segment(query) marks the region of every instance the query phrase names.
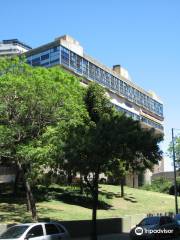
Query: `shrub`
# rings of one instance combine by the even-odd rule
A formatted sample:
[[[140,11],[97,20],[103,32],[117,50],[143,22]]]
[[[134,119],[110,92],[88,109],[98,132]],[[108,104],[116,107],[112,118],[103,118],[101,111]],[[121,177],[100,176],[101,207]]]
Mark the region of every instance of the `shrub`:
[[[172,185],[172,182],[163,177],[159,177],[161,178],[158,178],[152,181],[151,185],[149,184],[147,184],[141,187],[143,188],[140,189],[149,190],[147,191],[152,191],[164,193],[169,193],[169,190]]]

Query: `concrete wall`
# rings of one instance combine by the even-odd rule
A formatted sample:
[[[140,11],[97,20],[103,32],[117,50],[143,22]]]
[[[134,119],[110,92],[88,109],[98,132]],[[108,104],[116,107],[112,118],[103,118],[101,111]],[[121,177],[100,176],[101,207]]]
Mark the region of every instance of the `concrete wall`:
[[[173,171],[169,172],[164,172],[156,173],[152,175],[152,180],[154,180],[161,177],[165,178],[173,182],[174,180],[174,175]],[[180,173],[178,170],[177,173],[177,177],[180,177]]]
[[[14,182],[16,173],[16,168],[14,167],[8,167],[0,166],[0,183],[5,183]]]
[[[127,176],[126,174],[125,180],[125,184],[130,187],[133,187],[133,175],[132,174],[128,174]],[[134,179],[135,177],[135,188],[138,188],[138,175],[135,174]]]
[[[81,237],[90,236],[92,233],[92,224],[91,220],[82,220],[80,221],[61,221],[61,222],[68,230],[72,238],[73,237]],[[98,235],[114,233],[121,233],[122,231],[122,218],[113,218],[111,219],[99,219],[97,222],[97,229]]]
[[[17,171],[15,166],[9,167],[0,166],[0,175],[7,175],[16,174]]]
[[[0,175],[0,183],[8,183],[16,181],[15,180],[15,175]]]
[[[144,179],[143,183],[146,184],[151,184],[152,176],[152,172],[151,171],[147,169],[144,174]]]
[[[131,230],[130,229],[140,222],[147,215],[143,214],[137,214],[139,215],[128,216],[121,218],[102,219],[98,219],[97,222],[97,227],[98,235],[114,234],[127,233]],[[60,221],[60,223],[64,225],[70,233],[71,237],[75,237],[75,238],[79,237],[83,237],[90,236],[92,232],[92,224],[91,220],[81,220],[75,221]],[[0,224],[0,233],[1,233],[7,229],[9,227],[13,225]]]

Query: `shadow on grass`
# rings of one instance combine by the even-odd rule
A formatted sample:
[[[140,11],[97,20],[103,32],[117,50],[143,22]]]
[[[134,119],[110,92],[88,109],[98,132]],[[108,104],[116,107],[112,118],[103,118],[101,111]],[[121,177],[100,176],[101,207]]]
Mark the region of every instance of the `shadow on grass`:
[[[35,192],[35,196],[38,202],[45,201],[57,200],[68,204],[81,206],[87,208],[92,209],[92,199],[90,195],[81,194],[79,193],[79,189],[67,188],[66,189],[62,188],[48,187],[49,188],[41,187],[40,189],[36,189]],[[98,202],[98,209],[107,210],[111,208],[112,206],[103,200],[100,199]]]
[[[57,200],[59,200],[65,203],[69,204],[76,205],[87,208],[92,209],[92,198],[90,197],[85,196],[81,195],[78,195],[70,193],[65,193],[63,194],[59,196],[58,196]],[[104,201],[103,200],[99,200],[98,203],[98,209],[105,210],[107,210],[111,208],[112,206]]]
[[[108,199],[118,198],[122,198],[120,192],[116,193],[107,191],[108,190],[103,190],[99,192],[101,193],[100,194],[104,196]],[[137,203],[137,202],[136,198],[132,196],[132,193],[128,193],[127,195],[125,192],[125,196],[123,198],[124,200],[129,201],[133,203]]]
[[[12,188],[9,189],[9,186],[7,187],[1,184],[0,187],[0,221],[1,223],[10,222],[15,222],[13,223],[22,222],[28,222],[32,221],[31,216],[31,215],[28,211],[27,213],[26,200],[24,189],[18,189],[18,194],[13,194],[12,192]]]
[[[139,201],[135,200],[137,199],[132,196],[126,195],[124,198],[124,200],[129,201],[133,203],[137,203]]]
[[[103,191],[99,191],[100,194],[104,196],[108,199],[119,198],[121,198],[121,194],[119,193],[110,192],[105,190],[101,190]]]
[[[77,189],[67,188],[45,187],[42,187],[38,188],[33,190],[35,191],[33,191],[37,204],[43,201],[45,201],[49,202],[52,200],[57,200],[57,201],[73,205],[81,206],[87,208],[92,209],[92,198],[89,196],[79,194],[79,190]],[[16,196],[11,193],[6,193],[0,194],[0,222],[32,222],[31,213],[27,212],[26,203],[26,199],[24,191],[23,190],[16,195]],[[109,210],[112,206],[102,199],[98,202],[98,209]],[[51,210],[43,208],[39,208],[37,212],[45,214],[44,213],[48,216],[49,211],[56,213],[58,211],[55,209],[51,209]]]
[[[27,201],[26,200],[23,193],[23,195],[21,194],[20,196],[18,193],[18,196],[11,193],[4,193],[2,194],[1,192],[0,197],[0,203],[16,204],[23,204]]]
[[[37,202],[45,201],[49,201],[55,199],[62,194],[66,193],[68,191],[62,188],[46,187],[42,187],[42,186],[39,188],[34,189],[33,194],[34,192],[35,199],[36,197]]]
[[[32,221],[30,213],[28,213],[26,208],[26,204],[21,201],[21,202],[19,205],[18,200],[19,199],[15,199],[15,201],[7,199],[9,200],[5,203],[1,198],[0,209],[0,222],[27,222]]]

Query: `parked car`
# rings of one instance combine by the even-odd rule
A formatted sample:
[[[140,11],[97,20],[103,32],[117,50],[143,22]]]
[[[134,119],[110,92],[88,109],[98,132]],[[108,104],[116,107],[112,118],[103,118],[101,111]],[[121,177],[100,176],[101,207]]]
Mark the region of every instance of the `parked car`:
[[[176,214],[174,217],[174,218],[177,222],[180,227],[180,214]]]
[[[179,229],[180,229],[176,220],[171,217],[167,216],[151,216],[153,217],[148,217],[143,219],[139,224],[130,231],[130,239],[134,240],[138,239],[154,239],[172,239],[178,237],[180,232]]]
[[[13,239],[20,240],[65,240],[69,240],[70,238],[68,231],[65,228],[65,227],[58,223],[54,222],[49,222],[47,223],[29,223],[16,225],[7,229],[7,230],[0,235],[0,240],[4,239],[15,240]]]

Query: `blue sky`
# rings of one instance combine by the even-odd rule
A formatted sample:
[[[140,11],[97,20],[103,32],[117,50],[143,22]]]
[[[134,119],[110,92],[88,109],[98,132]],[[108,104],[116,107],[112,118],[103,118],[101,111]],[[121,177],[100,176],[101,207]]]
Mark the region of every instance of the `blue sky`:
[[[164,103],[165,127],[165,140],[162,147],[165,152],[171,137],[171,127],[180,128],[180,113],[179,109],[180,101],[180,24],[180,0],[78,0],[32,0],[28,1],[22,0],[7,0],[1,1],[0,10],[1,10],[0,19],[1,24],[0,31],[0,39],[18,38],[33,47],[52,41],[56,37],[65,34],[69,34],[78,40],[82,45],[86,52],[99,60],[106,65],[111,66],[116,64],[120,64],[128,70],[132,77],[134,82],[147,90],[154,90],[161,98]],[[165,169],[170,171],[170,160],[166,159],[166,164]]]

